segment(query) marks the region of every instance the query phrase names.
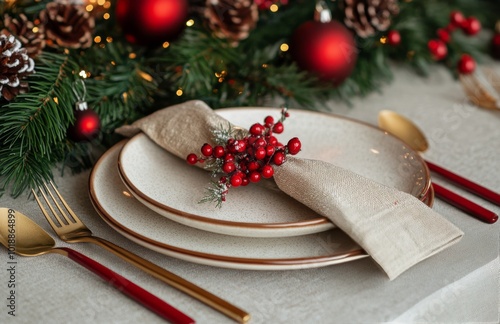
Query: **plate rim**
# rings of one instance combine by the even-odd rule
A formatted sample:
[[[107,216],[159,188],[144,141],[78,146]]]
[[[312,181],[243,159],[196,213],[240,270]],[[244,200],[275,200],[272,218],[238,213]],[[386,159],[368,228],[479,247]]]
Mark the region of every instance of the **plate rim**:
[[[269,223],[257,223],[239,222],[227,220],[215,219],[185,212],[164,204],[150,197],[137,188],[127,176],[121,161],[125,150],[126,145],[123,145],[118,158],[118,169],[122,181],[132,194],[144,204],[148,204],[166,212],[172,213],[173,218],[165,216],[170,219],[186,225],[185,223],[178,220],[182,219],[208,225],[221,227],[227,229],[215,232],[229,235],[255,237],[255,235],[244,235],[240,232],[248,229],[262,231],[262,233],[269,232],[276,230],[280,231],[279,235],[260,236],[263,237],[273,237],[282,236],[303,235],[303,233],[295,234],[282,234],[282,232],[299,228],[304,230],[304,234],[312,233],[311,228],[318,227],[316,232],[320,232],[332,228],[330,220],[322,215],[318,217],[303,221],[293,222]],[[343,120],[367,127],[384,134],[399,143],[412,153],[421,165],[427,180],[421,191],[416,198],[424,202],[429,192],[431,181],[430,170],[420,154],[401,140],[390,133],[381,129],[374,125],[348,117],[326,112],[318,111],[313,111],[293,108],[293,111],[297,111],[308,114],[322,115],[334,119],[339,119]],[[252,111],[281,110],[281,108],[273,107],[229,107],[215,110],[215,113],[229,111]],[[142,131],[129,139],[127,144],[144,137],[150,140]],[[228,234],[229,229],[236,230],[239,234]],[[200,226],[195,228],[202,229]]]
[[[88,180],[89,196],[92,204],[98,215],[112,228],[128,239],[123,233],[125,233],[135,238],[137,243],[151,249],[142,243],[153,246],[161,250],[161,253],[174,257],[180,258],[164,252],[170,252],[191,258],[204,261],[199,263],[210,265],[224,264],[229,265],[234,264],[234,268],[241,268],[245,266],[262,267],[266,268],[279,267],[284,270],[302,266],[317,267],[332,264],[332,262],[341,263],[368,257],[370,256],[361,248],[356,249],[348,252],[343,252],[314,257],[284,258],[266,258],[262,259],[254,258],[244,258],[220,255],[180,248],[173,245],[158,241],[145,236],[122,224],[118,221],[103,208],[97,197],[94,185],[96,173],[105,159],[122,145],[129,140],[124,139],[111,147],[101,156],[92,169]]]

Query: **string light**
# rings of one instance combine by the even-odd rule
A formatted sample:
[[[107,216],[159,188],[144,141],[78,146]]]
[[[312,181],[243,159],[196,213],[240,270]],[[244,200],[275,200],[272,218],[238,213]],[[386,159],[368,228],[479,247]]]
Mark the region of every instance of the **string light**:
[[[193,19],[189,19],[186,23],[186,26],[189,27],[193,26],[194,24],[194,20]]]
[[[102,39],[101,38],[100,36],[96,36],[94,39],[95,44],[96,43],[100,43]]]
[[[180,97],[181,96],[183,95],[183,91],[180,87],[176,92],[176,95]]]
[[[379,40],[381,44],[386,44],[387,42],[387,37],[386,36],[382,36]]]
[[[289,50],[289,45],[285,43],[284,43],[280,45],[280,50],[283,52],[285,52]]]
[[[131,52],[128,57],[131,59],[135,59],[136,58],[136,54],[132,52]]]
[[[274,13],[278,11],[279,9],[278,5],[274,4],[272,4],[269,9],[270,11]]]
[[[110,14],[108,13],[104,13],[103,15],[103,19],[108,20],[110,18]]]
[[[166,43],[165,41],[162,45],[162,47],[166,49],[167,48],[170,46],[170,43],[166,41]]]

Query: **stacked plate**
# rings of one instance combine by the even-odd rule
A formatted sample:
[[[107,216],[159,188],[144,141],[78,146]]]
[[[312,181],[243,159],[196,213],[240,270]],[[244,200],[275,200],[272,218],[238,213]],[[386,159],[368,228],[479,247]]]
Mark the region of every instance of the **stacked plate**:
[[[90,176],[90,195],[96,210],[109,225],[126,237],[146,247],[173,257],[204,264],[233,268],[266,270],[311,268],[356,260],[367,256],[365,252],[345,234],[325,218],[284,194],[270,181],[231,190],[221,209],[209,204],[198,204],[211,179],[210,173],[187,164],[184,160],[169,154],[142,133],[117,144],[104,154],[95,166]],[[370,125],[329,114],[297,110],[293,110],[285,125],[285,132],[279,135],[284,141],[296,136],[302,140],[302,150],[297,157],[323,160],[351,170],[373,180],[412,194],[432,206],[433,196],[428,169],[417,153],[392,136]],[[280,108],[231,108],[216,111],[234,124],[247,128],[253,123],[262,121],[266,115],[280,116]]]

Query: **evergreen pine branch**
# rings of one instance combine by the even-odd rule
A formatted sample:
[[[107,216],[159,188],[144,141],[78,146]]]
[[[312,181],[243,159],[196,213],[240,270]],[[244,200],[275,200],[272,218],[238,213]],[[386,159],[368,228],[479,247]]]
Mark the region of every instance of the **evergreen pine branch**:
[[[2,192],[11,185],[11,194],[16,197],[29,187],[36,186],[52,177],[51,169],[57,161],[62,159],[65,146],[66,130],[73,118],[73,104],[76,100],[71,90],[73,80],[71,72],[74,68],[74,63],[69,60],[67,56],[58,54],[44,53],[37,59],[36,73],[29,77],[30,92],[18,95],[16,100],[4,105],[0,106],[0,142],[1,146],[0,163],[0,187]]]

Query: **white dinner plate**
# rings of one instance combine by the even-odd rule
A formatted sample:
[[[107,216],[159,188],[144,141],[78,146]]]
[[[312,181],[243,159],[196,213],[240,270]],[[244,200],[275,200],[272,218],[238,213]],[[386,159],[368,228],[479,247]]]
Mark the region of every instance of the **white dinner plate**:
[[[133,195],[149,208],[170,219],[185,225],[221,234],[254,237],[278,237],[302,235],[321,232],[332,228],[333,224],[325,218],[278,190],[273,190],[272,186],[252,185],[231,189],[221,209],[210,203],[198,204],[211,180],[210,173],[190,165],[184,160],[169,153],[154,143],[145,135],[141,133],[131,139],[123,148],[119,157],[119,171],[123,181]],[[421,199],[425,199],[430,185],[429,171],[421,157],[397,138],[375,127],[353,120],[329,114],[299,110],[290,110],[290,117],[286,120],[284,133],[279,135],[279,139],[284,142],[293,137],[298,136],[302,143],[302,150],[297,157],[321,160],[343,167],[378,182],[411,194]],[[249,128],[254,122],[262,122],[265,116],[271,115],[276,118],[280,116],[280,109],[272,108],[230,108],[216,111],[235,125]]]
[[[129,239],[152,250],[177,258],[192,262],[215,266],[239,269],[260,270],[279,270],[313,268],[352,261],[369,256],[358,245],[339,229],[333,229],[320,233],[300,236],[277,238],[259,238],[241,237],[218,234],[192,228],[167,219],[151,210],[136,200],[122,183],[117,168],[117,159],[124,142],[120,142],[107,151],[96,164],[91,173],[89,183],[91,201],[99,215],[114,229]]]

